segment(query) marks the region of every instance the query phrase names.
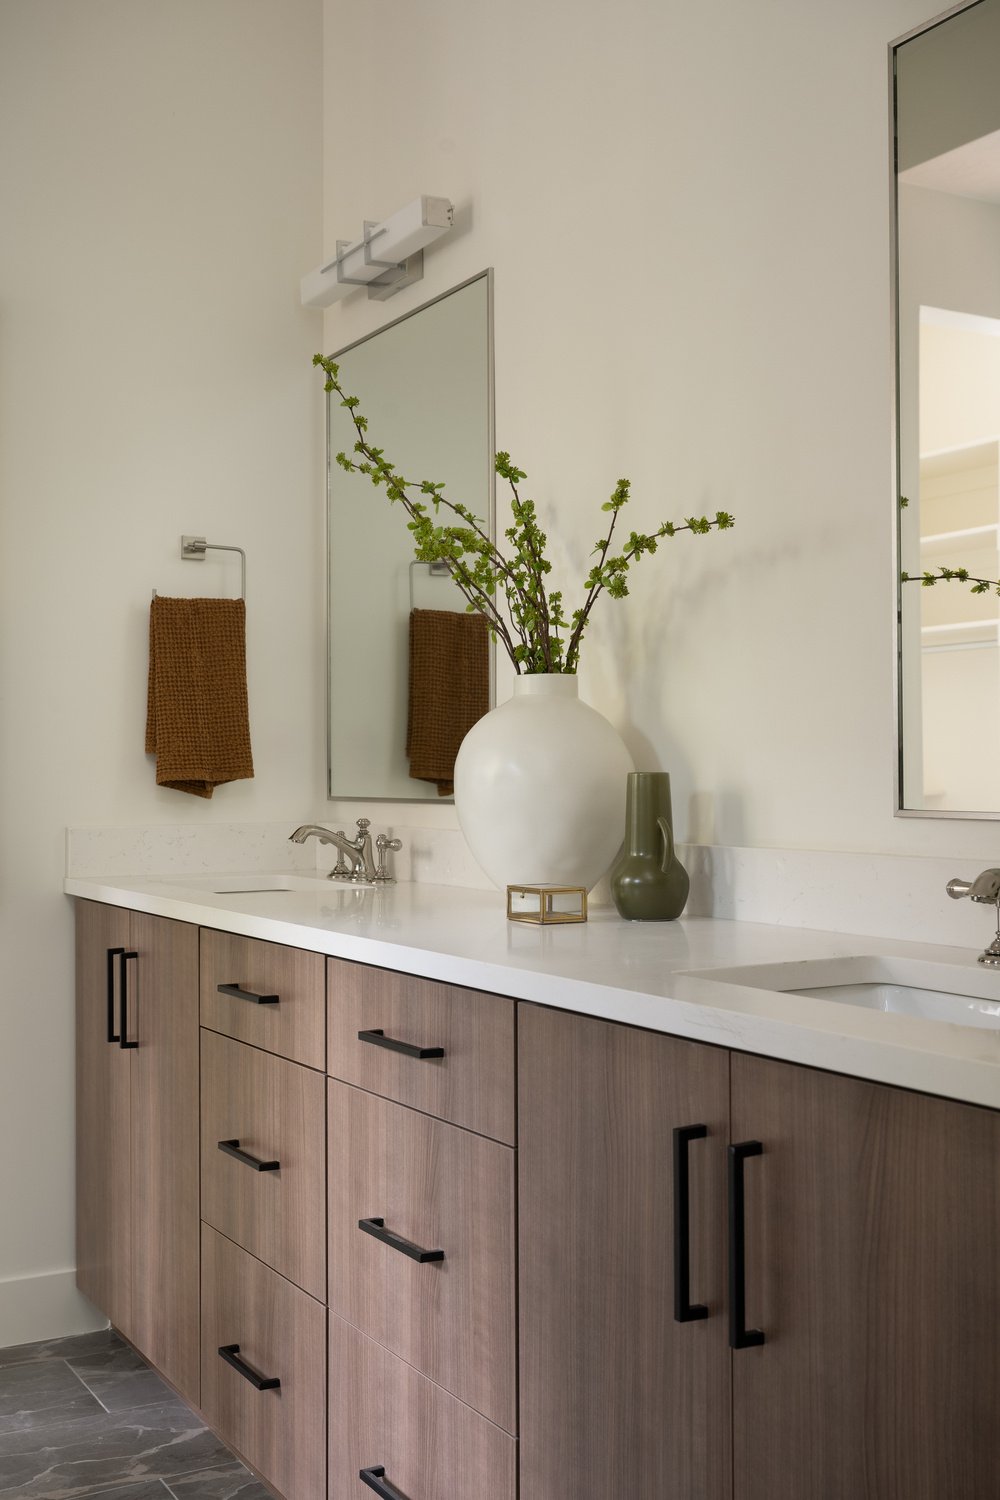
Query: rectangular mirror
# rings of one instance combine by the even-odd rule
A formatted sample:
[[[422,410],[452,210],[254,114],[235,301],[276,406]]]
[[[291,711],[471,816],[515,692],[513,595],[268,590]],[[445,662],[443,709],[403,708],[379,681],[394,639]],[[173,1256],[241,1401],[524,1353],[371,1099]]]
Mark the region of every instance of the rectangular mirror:
[[[915,581],[900,582],[898,655],[900,811],[950,817],[1000,817],[1000,602],[995,587],[974,593],[967,582],[942,580],[941,569],[966,569],[972,579],[997,580],[1000,575],[1000,91],[1000,0],[980,0],[955,9],[893,45],[896,248],[897,419],[899,519],[898,569]],[[927,588],[919,580],[928,572],[941,581]]]
[[[428,611],[448,611],[465,616],[466,603],[448,574],[415,562],[406,513],[364,475],[347,473],[335,462],[338,451],[352,454],[357,432],[337,395],[328,397],[328,794],[330,798],[444,801],[448,778],[422,779],[427,766],[406,754],[411,705],[410,636],[413,611],[422,613],[415,626],[424,630],[412,692],[427,691]],[[344,390],[357,397],[369,424],[367,436],[406,479],[444,482],[448,492],[494,528],[492,273],[487,271],[335,354]],[[441,681],[452,665],[442,656],[429,673],[434,680],[430,690],[444,695],[429,715],[426,699],[417,700],[418,719],[450,712],[449,686]],[[492,644],[482,651],[486,679],[482,687],[487,707],[493,704]],[[434,641],[452,636],[446,621]]]

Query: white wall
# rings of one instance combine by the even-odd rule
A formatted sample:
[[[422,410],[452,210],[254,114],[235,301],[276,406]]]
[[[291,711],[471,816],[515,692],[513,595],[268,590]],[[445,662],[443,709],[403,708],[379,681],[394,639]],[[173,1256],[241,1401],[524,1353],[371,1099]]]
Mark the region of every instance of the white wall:
[[[322,424],[310,364],[318,319],[298,306],[298,277],[321,254],[321,0],[6,0],[0,10],[0,430],[0,945],[0,1344],[69,1331],[94,1316],[73,1290],[73,987],[71,903],[60,894],[67,824],[307,817],[323,788]],[[219,789],[211,803],[158,788],[143,748],[148,605],[153,587],[164,593],[234,593],[239,573],[233,561],[180,562],[182,531],[242,546],[247,550],[249,687],[256,779]]]
[[[887,44],[934,13],[932,0],[775,0],[696,5],[680,0],[510,0],[501,10],[484,0],[386,0],[377,17],[345,0],[326,0],[326,248],[422,192],[452,196],[460,229],[428,252],[426,280],[382,305],[355,294],[326,313],[326,348],[334,348],[489,263],[496,268],[497,440],[529,474],[532,493],[578,577],[600,528],[599,506],[621,474],[632,476],[634,524],[724,507],[738,517],[733,533],[676,540],[642,565],[629,601],[602,601],[583,656],[583,694],[621,725],[640,766],[671,770],[679,837],[688,841],[994,857],[993,827],[893,817],[891,390]]]

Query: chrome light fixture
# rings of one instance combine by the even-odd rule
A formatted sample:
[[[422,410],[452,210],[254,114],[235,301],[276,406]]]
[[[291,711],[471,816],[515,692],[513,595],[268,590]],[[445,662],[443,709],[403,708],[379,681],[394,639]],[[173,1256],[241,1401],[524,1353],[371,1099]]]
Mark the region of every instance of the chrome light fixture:
[[[359,286],[366,285],[370,299],[383,300],[423,277],[423,249],[453,226],[453,206],[446,198],[422,196],[381,222],[365,221],[362,239],[352,242],[338,240],[336,257],[301,280],[301,301],[305,307],[324,308]]]

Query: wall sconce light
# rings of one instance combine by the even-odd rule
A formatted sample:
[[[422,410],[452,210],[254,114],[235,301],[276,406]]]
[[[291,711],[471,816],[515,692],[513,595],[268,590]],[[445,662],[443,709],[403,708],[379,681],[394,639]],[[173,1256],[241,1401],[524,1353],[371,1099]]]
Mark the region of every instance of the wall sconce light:
[[[301,299],[303,307],[324,308],[348,293],[356,286],[367,285],[369,299],[383,300],[423,277],[423,249],[453,226],[453,206],[446,198],[422,196],[381,222],[364,221],[364,236],[356,242],[337,241],[337,252],[334,259],[301,279]]]

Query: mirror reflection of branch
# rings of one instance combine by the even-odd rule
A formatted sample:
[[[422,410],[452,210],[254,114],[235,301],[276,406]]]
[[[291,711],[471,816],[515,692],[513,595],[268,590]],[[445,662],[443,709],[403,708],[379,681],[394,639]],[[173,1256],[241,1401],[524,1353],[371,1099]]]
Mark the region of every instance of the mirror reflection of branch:
[[[931,587],[940,582],[959,582],[968,584],[972,593],[984,593],[992,591],[1000,596],[1000,580],[983,578],[970,574],[969,570],[963,567],[954,568],[940,567],[935,571],[926,570],[919,574],[910,574],[905,571],[901,571],[901,581],[917,583],[924,587]]]
[[[901,571],[901,582],[919,583],[923,587],[932,587],[941,582],[958,582],[968,584],[972,593],[980,594],[992,591],[1000,596],[1000,579],[988,579],[971,574],[966,567],[952,568],[940,565],[936,570],[925,570],[918,574]],[[909,507],[908,497],[900,495],[898,503],[901,510]]]
[[[664,523],[651,534],[632,531],[617,553],[611,550],[619,513],[629,499],[630,481],[622,478],[601,510],[611,514],[607,530],[594,546],[595,561],[584,581],[585,601],[566,618],[561,591],[549,591],[546,581],[552,567],[546,556],[547,537],[538,526],[534,502],[521,497],[518,486],[526,477],[503,451],[495,455],[495,471],[509,483],[512,524],[503,533],[511,546],[506,557],[489,535],[485,522],[460,502],[445,497],[443,483],[405,479],[367,435],[368,421],[359,409],[359,398],[346,394],[339,381],[339,368],[333,359],[316,354],[312,362],[326,373],[325,391],[338,395],[357,432],[352,455],[337,453],[336,462],[347,472],[364,474],[407,512],[417,562],[447,562],[456,585],[467,601],[467,609],[485,615],[494,639],[503,645],[518,674],[576,672],[582,640],[595,603],[604,591],[612,598],[626,598],[628,569],[645,554],[656,553],[659,541],[687,530],[695,535],[732,528],[735,519],[727,512]],[[452,519],[439,520],[442,508]]]

